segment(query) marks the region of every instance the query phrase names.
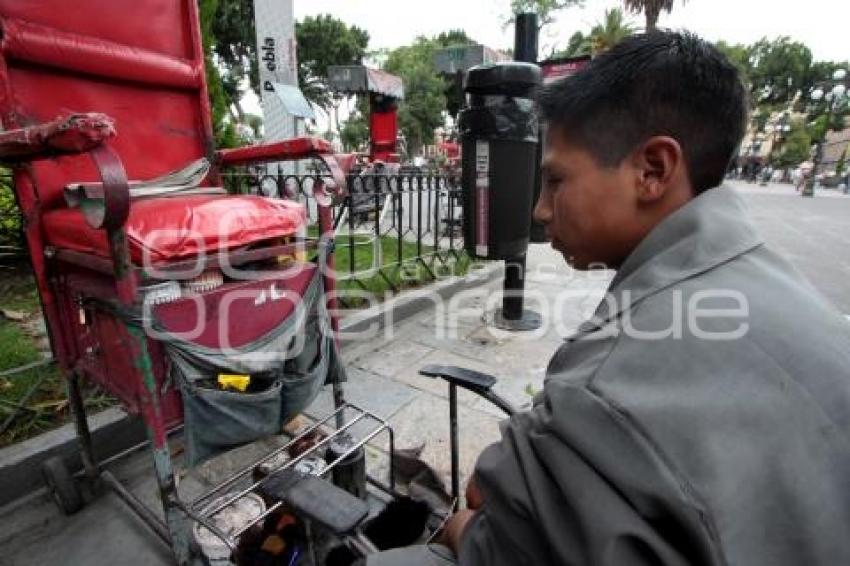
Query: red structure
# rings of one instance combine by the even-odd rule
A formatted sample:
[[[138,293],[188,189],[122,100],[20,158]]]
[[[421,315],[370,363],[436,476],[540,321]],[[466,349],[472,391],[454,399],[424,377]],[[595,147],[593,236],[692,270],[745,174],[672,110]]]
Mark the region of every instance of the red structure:
[[[350,94],[368,94],[370,113],[370,161],[398,162],[397,143],[398,130],[397,121],[397,105],[399,100],[403,98],[403,84],[400,78],[385,72],[367,68],[361,65],[350,65],[346,66],[329,66],[329,83],[332,91]]]
[[[222,194],[221,169],[227,166],[309,158],[321,160],[335,181],[318,185],[320,231],[330,237],[330,199],[346,183],[326,141],[307,138],[217,152],[214,147],[196,0],[84,0],[70,6],[63,0],[31,2],[0,0],[0,116],[5,131],[0,136],[0,162],[13,166],[16,195],[25,220],[26,237],[55,357],[67,379],[87,476],[102,479],[171,546],[180,565],[190,562],[188,518],[195,512],[178,498],[166,431],[184,420],[180,389],[171,383],[164,343],[150,336],[142,306],[153,297],[153,312],[166,332],[177,332],[190,323],[200,327],[195,345],[217,349],[243,346],[292,315],[292,301],[275,300],[286,293],[303,294],[317,272],[317,264],[297,261],[291,270],[280,270],[278,257],[298,257],[306,248],[324,256],[318,239],[297,239],[294,234],[305,222],[304,209],[296,203]],[[147,426],[166,521],[162,522],[95,462],[79,385],[80,379],[91,379],[120,400],[130,413],[140,414]],[[195,194],[133,200],[134,179],[151,179],[205,157],[211,165]],[[260,274],[242,281],[224,272],[247,264]],[[78,505],[62,485],[52,485],[68,512]],[[232,290],[244,299],[222,311],[222,294]],[[333,279],[320,277],[327,297],[333,290]],[[240,325],[222,324],[224,313]],[[62,479],[51,474],[48,483]]]

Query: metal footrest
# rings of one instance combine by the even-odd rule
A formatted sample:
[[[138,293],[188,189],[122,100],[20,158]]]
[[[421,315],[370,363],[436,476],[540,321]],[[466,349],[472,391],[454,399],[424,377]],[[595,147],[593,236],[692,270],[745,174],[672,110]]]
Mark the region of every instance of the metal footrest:
[[[351,403],[346,403],[332,413],[314,423],[281,447],[264,456],[206,492],[189,504],[180,505],[187,515],[223,541],[231,550],[235,550],[240,536],[252,527],[259,524],[287,503],[295,503],[294,510],[298,510],[298,489],[294,489],[292,495],[297,501],[289,502],[284,499],[271,503],[261,512],[255,514],[246,523],[226,532],[216,525],[215,517],[230,506],[252,493],[267,495],[275,491],[275,482],[279,482],[283,471],[290,471],[294,474],[314,476],[307,485],[312,491],[320,488],[318,481],[327,481],[327,490],[339,489],[326,479],[336,466],[384,431],[388,434],[390,455],[394,450],[394,438],[392,429],[386,420]],[[365,426],[365,432],[359,432],[356,440],[347,444],[348,449],[340,454],[334,453],[335,457],[324,465],[315,465],[320,460],[325,463],[325,451],[332,441],[350,433],[353,427],[359,423]],[[307,438],[317,433],[325,435],[313,445],[296,455],[281,462],[281,456],[294,447],[298,448]],[[263,466],[267,475],[258,479],[253,477],[254,471]],[[394,488],[392,461],[390,456],[389,461],[390,488]]]

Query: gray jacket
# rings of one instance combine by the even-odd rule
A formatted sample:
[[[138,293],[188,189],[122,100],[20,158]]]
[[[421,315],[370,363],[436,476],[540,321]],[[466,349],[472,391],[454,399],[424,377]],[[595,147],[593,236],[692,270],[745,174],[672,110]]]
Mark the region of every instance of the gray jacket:
[[[572,564],[583,565],[710,564],[790,566],[850,564],[850,324],[791,266],[764,245],[748,219],[742,202],[729,188],[711,189],[660,223],[626,260],[594,317],[561,347],[550,362],[546,383],[532,410],[505,421],[502,440],[482,452],[476,474],[486,504],[464,533],[459,560],[461,564],[513,565]]]

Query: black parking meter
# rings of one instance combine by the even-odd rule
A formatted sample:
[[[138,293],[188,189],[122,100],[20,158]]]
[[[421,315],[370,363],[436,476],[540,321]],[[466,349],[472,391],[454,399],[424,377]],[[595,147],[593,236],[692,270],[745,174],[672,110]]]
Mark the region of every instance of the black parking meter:
[[[475,258],[506,260],[505,293],[502,310],[496,313],[496,326],[513,330],[527,330],[540,327],[540,315],[523,309],[525,258],[529,242],[529,222],[533,205],[535,174],[538,156],[539,127],[532,98],[534,91],[541,81],[541,71],[535,64],[507,62],[477,66],[468,71],[464,88],[469,101],[459,117],[462,147],[462,171],[464,235],[466,251]]]

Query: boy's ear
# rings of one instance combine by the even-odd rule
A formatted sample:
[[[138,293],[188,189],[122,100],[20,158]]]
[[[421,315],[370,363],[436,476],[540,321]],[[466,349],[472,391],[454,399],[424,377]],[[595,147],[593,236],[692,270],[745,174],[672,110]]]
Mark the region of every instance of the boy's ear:
[[[684,166],[684,156],[680,145],[674,138],[667,136],[653,136],[636,149],[633,155],[633,164],[635,168],[637,197],[640,202],[649,203],[659,200],[665,195],[675,179],[681,172]]]

